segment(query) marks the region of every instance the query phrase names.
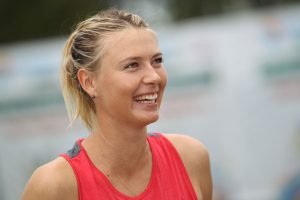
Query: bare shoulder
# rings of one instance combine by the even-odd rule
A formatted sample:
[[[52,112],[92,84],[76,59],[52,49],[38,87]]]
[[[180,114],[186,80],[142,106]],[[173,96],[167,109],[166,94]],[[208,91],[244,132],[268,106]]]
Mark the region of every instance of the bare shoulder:
[[[60,157],[36,169],[29,180],[26,186],[22,196],[22,200],[35,200],[42,199],[47,200],[54,199],[59,200],[61,199],[66,200],[70,199],[75,200],[73,199],[78,199],[76,178],[71,167],[65,159]]]
[[[198,199],[210,200],[212,197],[212,182],[210,166],[209,153],[205,145],[201,142],[193,137],[181,134],[164,134],[165,137],[173,144],[175,148],[178,152],[188,173],[192,183],[198,196]]]
[[[173,144],[180,155],[182,159],[193,161],[193,163],[201,164],[201,163],[209,161],[208,160],[208,151],[204,144],[202,143],[198,140],[190,136],[179,134],[164,134],[165,137],[169,139],[169,141]]]

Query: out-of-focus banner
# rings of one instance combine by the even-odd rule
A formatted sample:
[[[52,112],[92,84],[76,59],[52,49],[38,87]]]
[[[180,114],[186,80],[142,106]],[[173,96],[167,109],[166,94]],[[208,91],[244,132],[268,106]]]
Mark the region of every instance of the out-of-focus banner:
[[[195,19],[163,27],[156,28],[164,57],[169,80],[159,122],[150,126],[149,131],[173,132],[191,135],[202,141],[207,147],[210,153],[214,185],[214,200],[295,200],[300,197],[300,64],[300,6],[288,7],[249,13],[240,13],[204,19]],[[59,87],[59,68],[62,49],[65,38],[0,47],[0,189],[0,199],[10,200],[18,199],[26,181],[37,166],[57,157],[59,153],[67,150],[78,137],[84,137],[87,131],[78,123],[71,129],[67,129],[68,122]]]
[[[159,34],[166,60],[165,64],[169,74],[169,86],[160,123],[154,125],[152,130],[163,130],[167,132],[179,132],[189,134],[203,141],[207,146],[210,152],[212,162],[215,192],[215,199],[232,199],[236,200],[251,199],[271,200],[278,199],[287,200],[300,198],[300,53],[300,6],[288,9],[269,10],[253,13],[242,13],[201,21],[195,20],[177,25],[163,31]]]

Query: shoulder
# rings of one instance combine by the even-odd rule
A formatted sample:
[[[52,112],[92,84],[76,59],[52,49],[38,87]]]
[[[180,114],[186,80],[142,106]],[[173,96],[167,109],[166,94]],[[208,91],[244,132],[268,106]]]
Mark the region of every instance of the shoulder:
[[[56,200],[63,199],[65,200],[70,199],[77,199],[77,187],[76,178],[71,167],[65,159],[60,157],[36,169],[32,175],[25,188],[22,198],[22,200],[32,200],[45,199],[43,200],[52,199],[58,199]]]
[[[190,136],[179,134],[164,134],[164,135],[174,146],[183,160],[192,161],[192,163],[196,164],[197,165],[207,164],[209,157],[208,151],[205,145],[198,140]]]
[[[187,171],[193,185],[196,191],[201,190],[198,194],[203,196],[203,199],[211,199],[212,187],[212,183],[210,166],[209,153],[205,145],[198,140],[190,136],[179,134],[163,134],[173,145],[179,154]]]

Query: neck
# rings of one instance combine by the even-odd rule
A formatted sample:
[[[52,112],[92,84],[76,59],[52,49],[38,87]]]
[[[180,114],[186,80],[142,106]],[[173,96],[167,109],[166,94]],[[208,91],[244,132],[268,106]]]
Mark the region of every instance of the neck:
[[[141,127],[141,128],[130,126],[127,124],[122,125],[122,123],[114,124],[107,122],[100,124],[99,129],[93,133],[85,140],[83,144],[88,152],[88,153],[95,165],[105,172],[110,173],[118,174],[118,176],[129,176],[133,173],[142,168],[149,166],[149,162],[151,162],[151,154],[149,146],[146,140],[147,136],[147,131],[146,127]]]

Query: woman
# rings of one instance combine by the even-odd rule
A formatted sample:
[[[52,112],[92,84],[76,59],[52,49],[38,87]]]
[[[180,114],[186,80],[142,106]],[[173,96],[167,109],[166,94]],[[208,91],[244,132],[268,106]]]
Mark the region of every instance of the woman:
[[[43,199],[70,200],[78,199],[83,200],[110,199],[168,199],[172,200],[181,199],[187,199],[212,200],[212,187],[208,154],[204,146],[196,140],[190,137],[178,134],[147,133],[147,125],[158,120],[159,114],[159,109],[167,79],[165,71],[162,64],[163,60],[155,34],[139,16],[123,11],[112,9],[99,13],[80,23],[69,38],[65,46],[62,70],[62,81],[64,97],[71,119],[81,118],[91,133],[87,138],[78,141],[72,149],[58,158],[40,167],[34,172],[25,189],[22,199],[27,200]]]

